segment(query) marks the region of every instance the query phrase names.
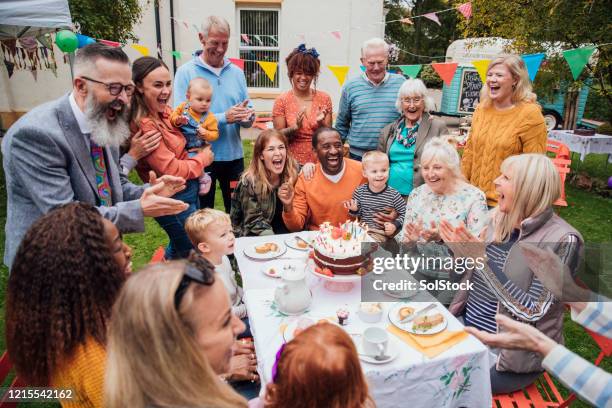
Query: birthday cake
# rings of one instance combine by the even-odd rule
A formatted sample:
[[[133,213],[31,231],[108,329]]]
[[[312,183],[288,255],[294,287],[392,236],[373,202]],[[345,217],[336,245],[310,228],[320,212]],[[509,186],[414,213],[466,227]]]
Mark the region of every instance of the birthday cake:
[[[367,227],[355,221],[347,221],[339,226],[334,226],[327,222],[321,224],[317,233],[312,243],[313,247],[313,258],[317,268],[317,272],[328,275],[333,274],[344,275],[359,274],[363,274],[367,271],[370,260],[369,255],[370,251],[362,250],[362,243],[369,240],[367,233]]]

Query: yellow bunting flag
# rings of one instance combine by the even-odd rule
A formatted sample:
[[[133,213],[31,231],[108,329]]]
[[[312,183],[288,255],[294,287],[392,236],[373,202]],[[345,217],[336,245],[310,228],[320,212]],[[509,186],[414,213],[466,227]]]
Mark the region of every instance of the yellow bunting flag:
[[[475,60],[471,61],[474,66],[477,70],[483,84],[486,82],[486,77],[487,71],[491,61],[490,59],[483,59],[481,60]]]
[[[137,44],[131,44],[131,47],[137,51],[144,56],[148,56],[149,55],[149,51],[148,47]]]
[[[257,61],[257,62],[261,67],[264,71],[268,78],[273,82],[276,74],[278,64],[274,62],[261,61]]]
[[[332,65],[328,65],[328,67],[332,72],[337,79],[340,85],[341,86],[342,86],[345,80],[348,73],[350,67],[348,66]]]

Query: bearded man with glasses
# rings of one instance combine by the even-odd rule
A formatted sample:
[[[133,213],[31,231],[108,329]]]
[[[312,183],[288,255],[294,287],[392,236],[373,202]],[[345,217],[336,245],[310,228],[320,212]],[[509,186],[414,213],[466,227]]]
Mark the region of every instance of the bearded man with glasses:
[[[10,128],[2,142],[3,163],[8,196],[4,263],[10,267],[18,247],[26,231],[32,223],[55,207],[73,201],[81,201],[95,205],[102,216],[113,222],[121,232],[144,232],[144,217],[178,214],[187,207],[183,202],[168,198],[184,188],[185,181],[181,178],[169,176],[151,178],[150,185],[137,186],[129,182],[126,175],[119,171],[119,146],[126,142],[130,134],[128,123],[129,106],[134,87],[131,78],[131,69],[128,57],[121,49],[95,43],[78,50],[75,62],[72,92],[58,99],[39,106],[26,114]]]

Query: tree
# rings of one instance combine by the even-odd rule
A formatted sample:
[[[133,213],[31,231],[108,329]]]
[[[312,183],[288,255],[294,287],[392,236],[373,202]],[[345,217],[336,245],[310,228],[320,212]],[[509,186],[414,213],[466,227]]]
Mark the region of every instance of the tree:
[[[69,6],[73,22],[78,23],[80,27],[81,33],[97,39],[104,39],[113,41],[124,42],[128,40],[136,41],[138,39],[132,30],[133,26],[140,21],[142,14],[142,10],[138,0],[69,0]]]
[[[568,67],[559,51],[589,45],[603,44],[612,42],[612,2],[608,0],[472,0],[473,17],[469,20],[459,20],[459,26],[465,37],[500,37],[512,40],[511,51],[518,53],[547,52],[546,63],[538,74],[534,85],[539,95],[550,95],[552,88],[567,87],[571,91],[586,85],[591,87],[591,92],[595,92],[603,97],[608,105],[608,120],[612,122],[612,47],[599,47],[595,58],[587,66],[577,81],[573,80]],[[576,92],[570,92],[575,98]]]
[[[457,26],[457,12],[446,12],[438,15],[441,25],[422,17],[413,19],[413,25],[406,24],[396,21],[403,18],[451,8],[450,2],[446,0],[385,0],[384,7],[389,10],[385,21],[395,21],[387,24],[385,34],[387,42],[396,46],[399,50],[396,59],[390,62],[397,64],[428,64],[432,62],[443,62],[447,47],[460,35]],[[428,66],[424,66],[421,76],[428,86],[442,88],[442,82]],[[431,77],[434,81],[425,81]]]

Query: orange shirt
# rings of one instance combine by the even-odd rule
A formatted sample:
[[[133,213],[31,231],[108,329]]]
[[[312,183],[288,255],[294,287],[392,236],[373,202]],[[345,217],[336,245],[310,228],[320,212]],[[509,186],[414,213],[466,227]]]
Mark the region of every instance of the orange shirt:
[[[324,175],[320,164],[316,165],[314,176],[310,181],[306,181],[301,173],[294,187],[295,191],[293,203],[293,208],[291,212],[283,212],[283,219],[289,231],[299,231],[304,229],[317,230],[323,222],[328,221],[335,225],[352,218],[348,215],[348,210],[343,206],[343,202],[352,198],[354,190],[360,185],[367,181],[363,176],[361,162],[344,158],[344,173],[341,179],[335,184]]]
[[[186,140],[178,128],[174,127],[170,122],[169,116],[172,112],[169,106],[166,110],[155,118],[150,116],[141,119],[140,124],[140,129],[144,132],[151,130],[157,130],[161,132],[162,136],[162,141],[157,149],[145,157],[140,160],[136,169],[140,177],[144,182],[148,182],[149,178],[149,170],[153,170],[158,177],[165,175],[169,175],[181,177],[187,180],[197,178],[202,174],[204,166],[208,165],[200,154],[193,157],[189,158],[185,150]]]
[[[103,408],[104,390],[104,382],[106,363],[106,351],[103,345],[102,345],[92,338],[88,338],[85,343],[76,347],[73,354],[52,377],[52,386],[56,388],[69,389],[73,390],[73,400],[64,400],[61,404],[63,408]]]

